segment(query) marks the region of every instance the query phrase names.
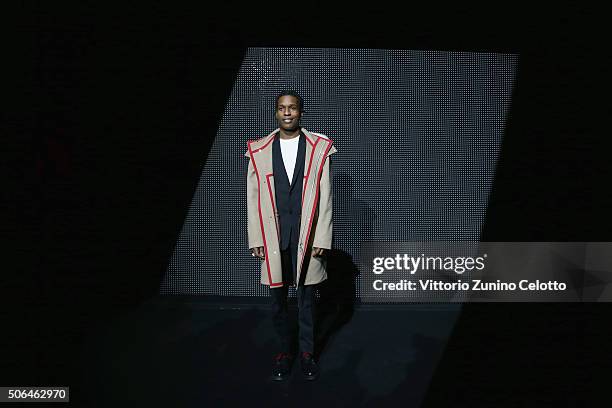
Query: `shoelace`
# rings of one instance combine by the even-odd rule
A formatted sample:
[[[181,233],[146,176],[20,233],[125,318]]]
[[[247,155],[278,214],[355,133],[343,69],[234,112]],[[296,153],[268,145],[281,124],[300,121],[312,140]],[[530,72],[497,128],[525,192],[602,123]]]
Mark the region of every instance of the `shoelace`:
[[[290,354],[289,354],[285,352],[280,352],[273,358],[277,361],[282,359],[283,358],[290,358]]]

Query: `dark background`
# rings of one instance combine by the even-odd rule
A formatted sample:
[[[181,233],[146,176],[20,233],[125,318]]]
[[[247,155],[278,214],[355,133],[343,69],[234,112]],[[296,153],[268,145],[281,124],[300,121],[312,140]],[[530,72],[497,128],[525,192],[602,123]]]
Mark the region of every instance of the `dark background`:
[[[17,147],[8,151],[18,159],[6,167],[9,223],[3,229],[10,242],[7,266],[1,281],[8,301],[2,312],[3,330],[0,375],[1,385],[69,385],[73,379],[69,364],[86,333],[156,295],[246,48],[252,46],[385,48],[512,52],[520,54],[515,90],[481,241],[610,241],[612,194],[608,186],[612,170],[606,149],[609,133],[601,121],[608,50],[599,44],[604,26],[596,19],[597,12],[574,7],[551,10],[468,9],[462,6],[441,10],[396,9],[389,6],[364,10],[325,3],[309,11],[300,3],[265,3],[245,9],[234,6],[178,10],[170,5],[126,6],[113,10],[92,4],[58,8],[42,4],[24,10],[15,31],[6,37],[16,55],[9,80],[29,102],[7,115],[10,130],[20,137]],[[499,398],[499,406],[533,396],[533,405],[583,406],[605,394],[606,377],[599,374],[609,366],[610,304],[466,304],[431,383],[424,405],[479,406],[479,402]]]

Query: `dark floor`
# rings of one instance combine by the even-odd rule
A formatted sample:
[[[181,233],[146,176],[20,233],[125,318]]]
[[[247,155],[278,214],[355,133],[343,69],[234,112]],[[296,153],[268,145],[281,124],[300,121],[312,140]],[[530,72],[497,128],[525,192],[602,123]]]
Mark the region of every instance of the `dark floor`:
[[[609,372],[612,362],[610,351],[612,303],[504,303],[412,305],[331,305],[319,302],[321,317],[319,321],[321,377],[313,383],[303,382],[295,366],[292,378],[284,384],[269,381],[271,359],[276,350],[266,303],[261,299],[159,296],[140,304],[103,303],[98,297],[74,299],[67,296],[64,302],[29,299],[27,308],[14,305],[0,309],[0,317],[7,328],[0,337],[0,383],[4,386],[70,386],[70,407],[155,407],[280,406],[433,407],[594,407],[609,399]],[[16,406],[55,407],[59,404],[20,403]]]
[[[320,307],[318,354],[321,370],[320,378],[312,383],[301,379],[298,365],[294,365],[291,379],[281,383],[270,381],[272,357],[276,350],[268,306],[264,304],[237,304],[224,306],[207,302],[205,298],[165,296],[149,301],[136,310],[99,329],[87,338],[74,371],[77,383],[71,384],[71,400],[87,406],[141,406],[192,407],[242,405],[274,407],[326,406],[333,402],[333,406],[419,406],[459,313],[460,305],[368,305]]]

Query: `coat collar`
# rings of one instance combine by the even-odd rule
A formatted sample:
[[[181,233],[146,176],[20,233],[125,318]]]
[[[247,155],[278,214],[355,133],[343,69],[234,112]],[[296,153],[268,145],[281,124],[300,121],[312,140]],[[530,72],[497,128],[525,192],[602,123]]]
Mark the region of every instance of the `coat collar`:
[[[268,134],[268,135],[256,140],[250,141],[251,150],[253,151],[265,148],[269,146],[271,147],[270,144],[274,139],[276,135],[280,130],[280,128],[276,128],[275,130]],[[318,137],[309,132],[305,127],[299,128],[306,138],[306,141],[312,146],[316,141]]]
[[[247,142],[248,147],[244,155],[246,157],[251,157],[251,155],[266,151],[268,148],[270,167],[272,164],[272,143],[275,139],[276,134],[281,130],[277,128],[267,135],[259,139],[251,140]],[[325,137],[308,131],[305,127],[300,128],[302,133],[305,137],[306,145],[306,154],[307,160],[309,160],[315,148],[320,144],[319,148],[323,148],[328,143],[332,144],[328,152],[329,156],[337,151],[332,141]],[[319,143],[321,139],[325,139],[326,143]],[[304,170],[308,170],[306,166]]]

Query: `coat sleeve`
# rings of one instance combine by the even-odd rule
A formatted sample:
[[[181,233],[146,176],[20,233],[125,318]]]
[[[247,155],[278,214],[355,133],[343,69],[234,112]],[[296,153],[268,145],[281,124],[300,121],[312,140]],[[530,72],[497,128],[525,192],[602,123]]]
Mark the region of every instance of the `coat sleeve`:
[[[247,218],[248,244],[249,248],[262,247],[263,245],[263,241],[259,217],[258,200],[259,189],[257,176],[252,161],[249,159],[246,184],[247,188]],[[246,156],[250,157],[247,150]]]
[[[313,247],[331,249],[332,245],[333,222],[332,221],[332,209],[333,205],[332,198],[331,173],[331,155],[337,151],[333,145],[326,157],[322,171],[319,188],[318,216],[316,222],[316,227],[314,230]]]

